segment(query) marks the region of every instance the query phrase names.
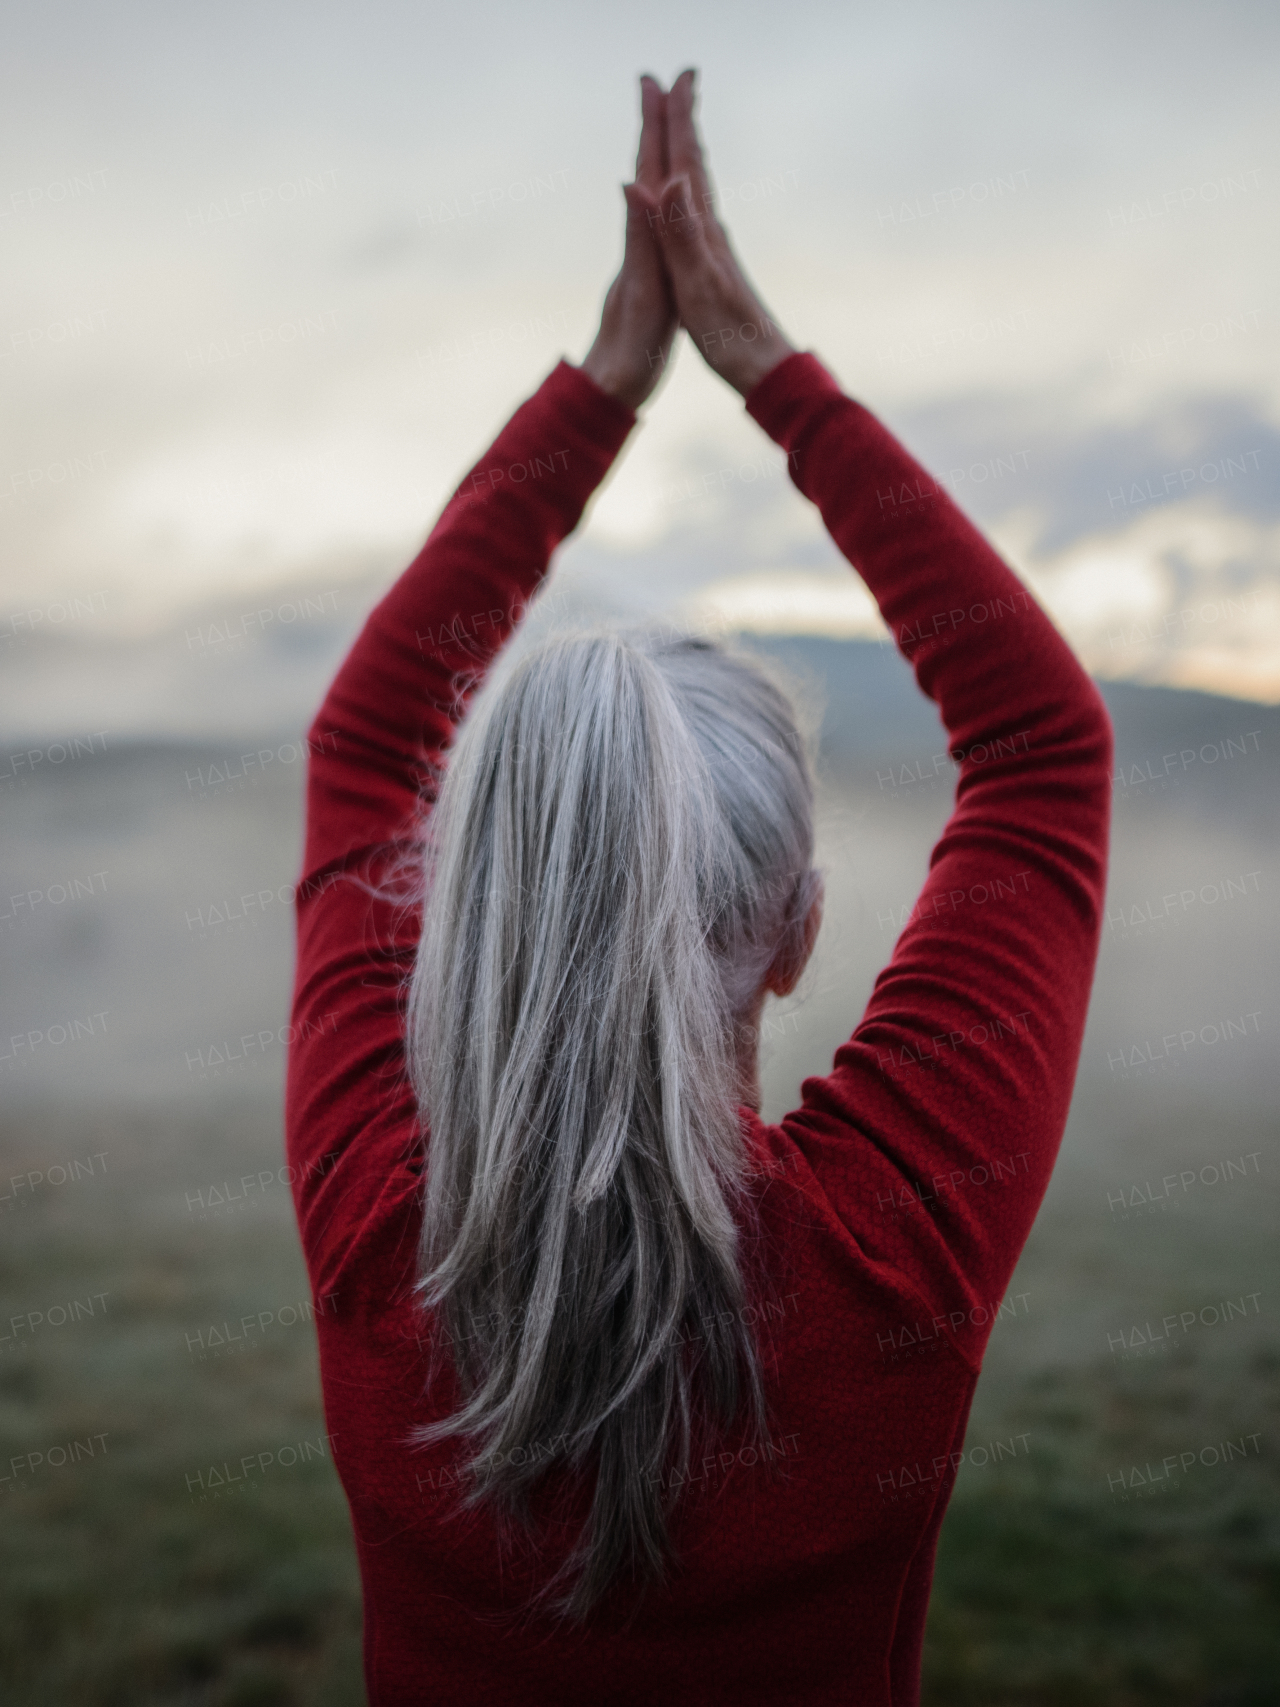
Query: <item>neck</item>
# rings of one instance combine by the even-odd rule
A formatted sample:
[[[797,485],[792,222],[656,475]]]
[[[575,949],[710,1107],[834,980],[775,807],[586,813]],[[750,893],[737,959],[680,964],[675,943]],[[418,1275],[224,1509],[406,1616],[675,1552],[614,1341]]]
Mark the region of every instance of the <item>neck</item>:
[[[736,1029],[736,1054],[737,1094],[739,1103],[759,1113],[761,1102],[758,1074],[758,1040],[761,1015],[764,1003],[763,989],[751,1009],[739,1019]]]

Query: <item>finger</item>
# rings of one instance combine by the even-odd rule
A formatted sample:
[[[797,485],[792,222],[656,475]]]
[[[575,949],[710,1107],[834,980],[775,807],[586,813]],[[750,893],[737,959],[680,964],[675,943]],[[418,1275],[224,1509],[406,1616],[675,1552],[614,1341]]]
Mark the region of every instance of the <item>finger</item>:
[[[657,198],[646,193],[638,183],[622,185],[627,207],[624,253],[624,265],[634,265],[655,258],[660,269],[662,265],[656,228],[661,217],[660,208]]]
[[[710,258],[705,219],[698,213],[688,174],[675,174],[665,182],[657,199],[656,217],[650,213],[646,220],[658,241],[664,261],[673,279],[689,278],[694,271],[706,266]]]
[[[665,118],[666,96],[659,83],[646,73],[640,78],[641,94],[642,126],[636,166],[636,178],[639,183],[656,190],[667,175],[666,154]]]
[[[642,212],[646,215],[646,224],[653,228],[661,216],[661,207],[660,198],[662,187],[661,183],[653,190],[637,182],[622,185],[629,213]]]
[[[622,186],[627,203],[627,221],[624,251],[624,267],[632,271],[635,276],[649,279],[661,292],[674,313],[674,292],[660,235],[662,219],[661,205],[658,199],[636,184]]]
[[[660,256],[661,229],[669,216],[664,210],[664,193],[670,201],[677,196],[676,180],[671,180],[653,190],[637,182],[622,185],[628,208],[627,237],[629,243],[634,233],[638,237],[641,233]]]
[[[670,174],[684,173],[688,176],[699,211],[713,212],[713,197],[700,142],[693,117],[696,74],[692,68],[682,73],[673,85],[667,97],[667,132]]]
[[[622,273],[647,292],[652,306],[674,320],[676,313],[674,289],[657,232],[658,201],[637,186],[624,184],[623,189],[627,204],[627,220]]]

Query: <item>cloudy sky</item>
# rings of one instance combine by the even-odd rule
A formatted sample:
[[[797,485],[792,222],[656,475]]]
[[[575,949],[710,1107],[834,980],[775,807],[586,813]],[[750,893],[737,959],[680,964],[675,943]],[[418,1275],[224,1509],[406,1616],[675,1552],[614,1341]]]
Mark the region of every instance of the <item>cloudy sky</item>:
[[[763,295],[795,343],[818,351],[849,391],[883,416],[993,536],[1097,673],[1280,701],[1280,387],[1275,298],[1280,172],[1274,92],[1280,13],[1265,5],[789,4],[512,5],[127,4],[105,8],[52,2],[8,19],[0,123],[0,380],[8,403],[0,430],[0,637],[16,665],[0,713],[10,726],[62,725],[132,691],[136,726],[184,729],[192,635],[253,610],[324,609],[347,631],[415,551],[452,484],[559,357],[583,358],[620,251],[622,197],[638,134],[636,75],[701,68],[701,120],[726,222]],[[620,611],[658,608],[765,629],[871,635],[879,619],[739,402],[686,346],[561,571],[568,600]]]

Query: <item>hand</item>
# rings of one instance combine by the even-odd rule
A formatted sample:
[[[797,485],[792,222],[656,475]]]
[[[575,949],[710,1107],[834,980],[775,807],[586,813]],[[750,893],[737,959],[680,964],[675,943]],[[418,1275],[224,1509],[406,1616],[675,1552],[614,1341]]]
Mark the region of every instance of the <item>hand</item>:
[[[674,291],[680,322],[710,366],[745,397],[766,373],[794,351],[744,274],[715,212],[713,196],[693,118],[695,72],[689,69],[680,75],[666,97],[668,175],[655,196],[642,179],[632,189],[628,203],[640,202],[658,239]]]
[[[596,384],[634,410],[649,397],[664,374],[678,325],[675,303],[655,228],[649,216],[669,170],[666,155],[666,95],[653,77],[641,77],[642,124],[635,183],[622,187],[628,205],[623,266],[606,295],[599,333],[581,367]]]

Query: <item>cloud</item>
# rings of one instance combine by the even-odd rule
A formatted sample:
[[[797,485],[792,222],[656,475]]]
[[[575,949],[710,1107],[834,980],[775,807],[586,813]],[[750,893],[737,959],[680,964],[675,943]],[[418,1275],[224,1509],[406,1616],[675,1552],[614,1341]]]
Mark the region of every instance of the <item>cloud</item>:
[[[768,571],[717,580],[682,602],[678,613],[691,623],[738,632],[781,635],[820,635],[835,639],[868,638],[887,632],[874,601],[862,582],[846,571],[827,574],[799,570],[791,572]]]
[[[1098,401],[1085,394],[1054,399],[1054,416],[1035,400],[980,394],[917,410],[894,423],[898,431],[1031,583],[1091,669],[1100,674],[1274,700],[1280,695],[1280,431],[1257,396],[1234,393],[1196,393],[1164,399],[1134,420],[1097,419]]]
[[[955,398],[900,416],[900,428],[913,451],[948,481],[959,501],[980,521],[992,520],[1014,508],[1035,508],[1042,521],[1033,545],[1038,555],[1050,556],[1083,536],[1124,524],[1138,512],[1212,496],[1227,510],[1265,522],[1280,519],[1280,429],[1260,396],[1228,392],[1201,392],[1154,396],[1141,413],[1119,422],[1102,415],[1099,400],[1084,390],[1067,390],[1048,399],[984,394]]]

